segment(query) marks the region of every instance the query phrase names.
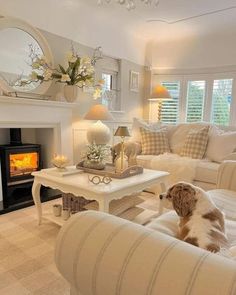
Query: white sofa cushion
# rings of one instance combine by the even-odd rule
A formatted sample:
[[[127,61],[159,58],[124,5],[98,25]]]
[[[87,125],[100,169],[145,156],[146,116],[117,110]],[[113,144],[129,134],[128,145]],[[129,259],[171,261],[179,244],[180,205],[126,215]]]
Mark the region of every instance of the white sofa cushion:
[[[216,184],[217,180],[217,175],[220,164],[208,161],[203,160],[198,162],[196,168],[195,181],[207,182],[208,183]]]
[[[146,227],[147,227],[162,233],[173,237],[177,237],[178,235],[178,228],[179,218],[174,210],[170,210],[172,211],[167,212],[151,221]],[[234,221],[226,219],[225,221],[225,225],[227,237],[229,241],[230,247],[232,247],[236,246],[236,221]],[[220,207],[218,208],[224,212]]]
[[[225,132],[217,127],[216,126],[212,126],[209,133],[209,140],[207,149],[206,154],[206,156],[209,160],[217,162],[221,162],[228,156],[233,152],[235,151],[236,147],[236,131],[231,131]]]
[[[168,212],[163,214],[160,216],[154,219],[148,224],[145,226],[147,227],[160,232],[164,234],[166,234],[173,237],[177,237],[178,233],[178,226],[179,218],[174,210],[172,210]]]
[[[150,169],[151,167],[151,161],[157,156],[153,155],[138,155],[136,159],[137,163],[137,165],[139,165],[143,167],[143,168]]]
[[[216,189],[208,192],[208,193],[218,208],[223,211],[227,219],[230,219],[236,221],[236,192],[230,190],[222,189]]]

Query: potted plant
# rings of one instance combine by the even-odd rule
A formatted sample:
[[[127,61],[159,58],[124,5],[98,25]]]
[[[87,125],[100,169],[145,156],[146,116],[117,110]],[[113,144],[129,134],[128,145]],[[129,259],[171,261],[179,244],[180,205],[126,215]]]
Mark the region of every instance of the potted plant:
[[[88,148],[84,156],[83,157],[83,167],[94,169],[103,170],[105,167],[105,159],[108,155],[109,151],[109,147],[106,145],[98,145],[94,143],[92,144],[90,144],[87,146]]]
[[[71,50],[67,55],[67,63],[64,67],[60,63],[56,69],[52,68],[51,64],[47,62],[46,57],[38,55],[32,45],[30,45],[30,54],[32,71],[29,80],[20,80],[20,84],[23,85],[28,84],[34,82],[40,82],[52,80],[56,80],[56,82],[64,83],[64,93],[65,97],[68,102],[72,102],[76,100],[78,91],[78,88],[82,88],[85,86],[94,86],[94,75],[95,71],[94,66],[97,60],[101,58],[101,51],[100,47],[95,49],[93,57],[86,56],[80,57],[72,45]],[[96,98],[100,97],[102,93],[101,84],[96,85],[95,94]]]

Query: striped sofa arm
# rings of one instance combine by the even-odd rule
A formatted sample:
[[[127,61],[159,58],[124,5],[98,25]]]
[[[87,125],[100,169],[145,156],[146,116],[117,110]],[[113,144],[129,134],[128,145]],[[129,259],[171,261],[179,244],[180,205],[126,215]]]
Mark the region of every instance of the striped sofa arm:
[[[185,294],[220,295],[236,294],[236,263],[230,260],[208,252],[147,228],[101,212],[88,211],[74,216],[62,227],[57,240],[55,257],[57,267],[65,279],[70,283],[73,294],[90,295],[152,295],[181,295]]]
[[[220,189],[226,189],[236,191],[236,161],[224,161],[220,166],[218,171],[217,184],[217,188]]]

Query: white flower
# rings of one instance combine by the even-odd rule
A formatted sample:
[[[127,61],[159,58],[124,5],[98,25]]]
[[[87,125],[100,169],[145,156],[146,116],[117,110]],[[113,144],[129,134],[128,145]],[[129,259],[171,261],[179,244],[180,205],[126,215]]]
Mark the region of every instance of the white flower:
[[[32,71],[30,75],[30,79],[33,81],[38,80],[38,76],[37,72],[33,71]]]
[[[36,59],[36,63],[37,63],[42,66],[46,66],[44,65],[47,64],[47,60],[45,56],[43,54],[41,57]]]
[[[61,82],[70,82],[71,80],[69,75],[67,74],[62,74],[61,78]]]
[[[68,52],[67,54],[67,58],[68,62],[73,63],[75,63],[77,59],[77,57],[72,53],[74,52]]]
[[[83,56],[85,57],[81,57],[81,65],[87,64],[91,64],[91,58],[87,56]]]
[[[85,82],[85,86],[89,87],[92,86],[93,86],[93,81],[94,83],[93,79],[87,79]]]
[[[94,90],[93,97],[95,100],[101,97],[102,93],[102,89],[98,88],[97,88]]]
[[[44,80],[47,81],[52,77],[52,70],[51,69],[47,69],[44,73]]]
[[[39,69],[40,68],[40,64],[37,62],[33,62],[32,64],[32,68],[35,69]]]

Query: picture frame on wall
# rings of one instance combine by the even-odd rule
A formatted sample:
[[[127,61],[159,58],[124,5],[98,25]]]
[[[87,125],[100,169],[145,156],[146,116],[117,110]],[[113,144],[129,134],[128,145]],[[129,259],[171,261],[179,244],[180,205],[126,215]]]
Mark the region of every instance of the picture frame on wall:
[[[130,71],[130,91],[137,92],[139,92],[139,72],[134,71]]]

